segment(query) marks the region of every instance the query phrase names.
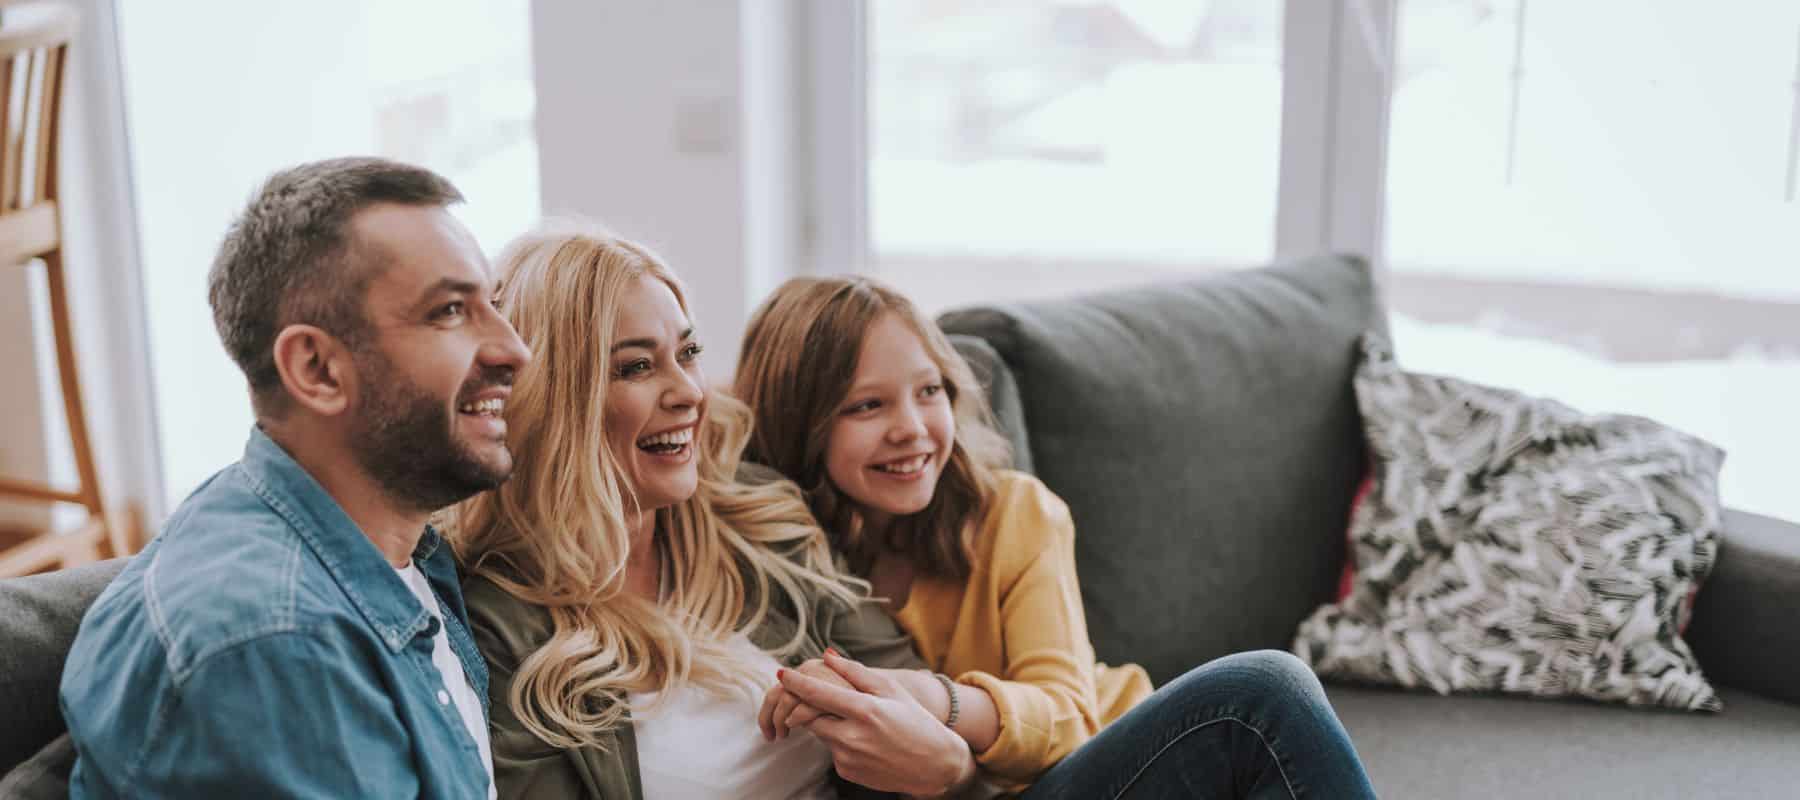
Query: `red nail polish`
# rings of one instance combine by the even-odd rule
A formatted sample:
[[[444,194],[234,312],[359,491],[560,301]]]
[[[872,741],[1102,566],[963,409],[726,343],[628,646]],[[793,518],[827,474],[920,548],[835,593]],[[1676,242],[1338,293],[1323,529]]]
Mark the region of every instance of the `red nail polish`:
[[[833,647],[826,648],[826,652],[830,654],[842,658],[842,654]]]
[[[776,671],[776,675],[779,680],[784,677],[786,670],[784,669],[779,669]]]

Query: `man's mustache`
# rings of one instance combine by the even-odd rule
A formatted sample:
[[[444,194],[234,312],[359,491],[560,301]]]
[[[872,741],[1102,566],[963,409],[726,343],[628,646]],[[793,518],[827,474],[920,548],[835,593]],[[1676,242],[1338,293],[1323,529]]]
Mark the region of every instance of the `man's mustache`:
[[[511,387],[516,379],[516,368],[509,366],[484,367],[481,372],[466,381],[459,393],[459,402],[468,399],[484,390],[495,387]]]

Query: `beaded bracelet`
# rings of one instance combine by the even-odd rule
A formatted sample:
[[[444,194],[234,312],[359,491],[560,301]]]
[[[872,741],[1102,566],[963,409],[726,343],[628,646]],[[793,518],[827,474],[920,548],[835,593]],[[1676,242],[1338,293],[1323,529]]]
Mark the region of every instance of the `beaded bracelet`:
[[[944,686],[949,698],[949,711],[944,723],[947,728],[954,729],[959,716],[959,698],[953,681],[947,676],[941,673],[933,673],[934,677]]]

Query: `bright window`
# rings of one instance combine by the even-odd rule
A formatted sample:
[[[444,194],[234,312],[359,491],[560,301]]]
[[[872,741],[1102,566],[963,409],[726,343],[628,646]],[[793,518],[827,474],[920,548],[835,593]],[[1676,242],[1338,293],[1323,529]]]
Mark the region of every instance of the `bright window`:
[[[226,226],[263,178],[278,169],[311,159],[369,153],[404,159],[435,169],[455,182],[470,201],[456,210],[490,253],[537,216],[539,203],[531,76],[529,0],[319,0],[307,3],[245,3],[234,0],[184,0],[177,2],[119,4],[118,12],[160,443],[170,508],[208,476],[238,458],[252,421],[243,378],[220,346],[206,299],[204,280]]]
[[[1281,4],[1255,0],[1203,3],[1152,0],[1086,3],[967,0],[935,3],[869,2],[870,220],[874,272],[934,307],[996,296],[1063,292],[1187,269],[1259,264],[1273,253],[1281,104]]]
[[[1528,2],[1524,0],[1402,2],[1390,132],[1387,222],[1393,308],[1409,318],[1396,325],[1400,358],[1412,368],[1445,372],[1558,397],[1586,411],[1640,413],[1706,438],[1728,450],[1721,491],[1728,505],[1800,520],[1800,497],[1787,485],[1800,433],[1792,414],[1800,389],[1800,197],[1796,196],[1795,160],[1800,143],[1800,3],[1741,3],[1721,8],[1677,0],[1625,2]]]

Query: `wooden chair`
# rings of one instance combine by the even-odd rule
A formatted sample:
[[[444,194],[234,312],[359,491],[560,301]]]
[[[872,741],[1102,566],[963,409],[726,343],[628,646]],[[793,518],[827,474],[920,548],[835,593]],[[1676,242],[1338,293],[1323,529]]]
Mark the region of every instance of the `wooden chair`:
[[[10,547],[0,550],[0,577],[33,573],[133,551],[135,545],[126,539],[130,525],[109,525],[98,480],[79,384],[63,260],[57,173],[61,109],[68,47],[79,22],[73,9],[54,3],[6,3],[0,10],[0,269],[29,268],[39,260],[44,266],[62,397],[79,484],[73,491],[34,482],[0,478],[0,498],[77,505],[86,510],[85,519],[71,530],[50,530],[14,536]]]

